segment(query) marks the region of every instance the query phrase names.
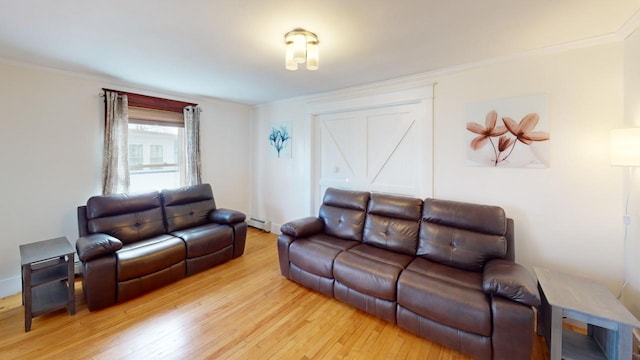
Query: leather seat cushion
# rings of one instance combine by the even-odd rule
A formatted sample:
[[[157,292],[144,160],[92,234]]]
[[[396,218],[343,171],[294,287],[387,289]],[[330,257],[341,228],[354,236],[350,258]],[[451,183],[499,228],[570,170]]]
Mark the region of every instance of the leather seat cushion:
[[[383,249],[378,247],[365,244],[361,244],[349,249],[349,252],[387,264],[395,266],[401,268],[406,268],[414,258],[411,256],[404,255],[396,252]]]
[[[483,289],[483,274],[473,271],[464,270],[445,265],[422,258],[416,258],[407,266],[407,270],[414,271],[420,274],[445,281],[456,285],[482,291]]]
[[[307,238],[310,241],[321,244],[328,247],[343,251],[350,249],[362,243],[358,241],[346,240],[332,236],[323,233],[319,233],[314,235]]]
[[[211,223],[209,224],[172,232],[171,234],[184,240],[186,247],[186,258],[189,259],[206,255],[213,253],[227,247],[233,246],[233,231],[230,226]]]
[[[333,247],[327,246],[323,243],[314,241],[310,239],[299,239],[290,245],[289,252],[289,262],[295,265],[301,269],[310,273],[323,277],[333,279],[333,264],[336,257],[342,250]]]
[[[390,301],[396,301],[396,285],[399,274],[410,261],[411,257],[404,255],[391,252],[386,250],[363,244],[341,253],[336,257],[334,265],[334,275],[335,279],[346,286],[363,294],[368,295]]]
[[[450,327],[483,336],[491,336],[492,328],[492,321],[489,296],[480,290],[474,289],[454,278],[450,281],[440,273],[436,272],[435,276],[425,275],[415,271],[407,269],[399,276],[397,300],[398,304],[426,318]]]
[[[176,237],[169,235],[161,235],[146,240],[124,245],[123,248],[116,252],[117,260],[117,273],[118,281],[124,281],[144,276],[172,266],[185,259],[185,246],[183,241]]]

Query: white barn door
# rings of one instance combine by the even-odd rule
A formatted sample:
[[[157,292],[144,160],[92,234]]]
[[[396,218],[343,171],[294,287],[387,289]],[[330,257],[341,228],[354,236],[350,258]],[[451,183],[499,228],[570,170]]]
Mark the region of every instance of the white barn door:
[[[425,101],[410,101],[399,104],[380,105],[376,104],[355,110],[350,109],[330,111],[315,115],[314,119],[316,126],[316,152],[315,211],[319,206],[326,188],[331,187],[399,194],[420,197],[430,196],[432,187],[432,124],[431,97]]]

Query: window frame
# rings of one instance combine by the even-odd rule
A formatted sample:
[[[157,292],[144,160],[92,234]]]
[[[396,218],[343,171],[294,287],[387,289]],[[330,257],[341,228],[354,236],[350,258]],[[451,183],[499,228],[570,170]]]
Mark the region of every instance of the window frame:
[[[129,115],[129,123],[134,124],[142,124],[162,126],[167,126],[184,128],[184,108],[188,106],[197,107],[199,104],[163,98],[116,90],[103,88],[103,91],[115,92],[119,95],[126,95],[128,102],[128,109],[137,117],[132,118]],[[186,165],[186,154],[178,149],[177,151],[182,154],[183,159],[177,164],[179,168],[182,162],[182,169],[179,170],[181,179],[180,183],[184,183],[185,179],[184,168]],[[150,166],[159,168],[169,166],[175,164],[166,164],[153,164]],[[106,125],[106,107],[107,105],[105,100],[105,127]],[[127,151],[128,151],[130,143],[127,143]],[[131,171],[131,165],[128,170]],[[185,142],[182,138],[181,142]],[[135,114],[138,110],[138,115]],[[139,114],[144,114],[140,117]]]

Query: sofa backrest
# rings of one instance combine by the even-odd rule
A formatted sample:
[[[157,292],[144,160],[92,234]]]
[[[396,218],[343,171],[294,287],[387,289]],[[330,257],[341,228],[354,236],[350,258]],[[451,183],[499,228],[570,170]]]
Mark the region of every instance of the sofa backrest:
[[[369,201],[363,236],[363,243],[400,253],[414,256],[416,254],[422,209],[423,200],[409,197],[372,193]]]
[[[119,194],[94,196],[88,199],[86,207],[87,229],[89,233],[105,233],[115,237],[127,244],[165,233],[165,229],[160,194],[156,191],[142,194]]]
[[[175,189],[165,190],[161,192],[166,219],[167,232],[170,232],[204,224],[208,222],[209,214],[217,208],[215,202],[210,184],[200,184],[198,185],[188,186]]]
[[[496,258],[508,258],[508,243],[507,234],[514,232],[508,230],[507,219],[504,211],[501,207],[434,199],[426,199],[424,203],[417,255],[433,261],[471,271],[482,271],[487,261]]]
[[[330,235],[344,239],[349,240],[361,241],[366,214],[368,201],[370,196],[369,192],[356,191],[333,188],[328,188],[325,192],[322,204],[319,211],[319,216],[323,221],[325,225],[324,232]]]

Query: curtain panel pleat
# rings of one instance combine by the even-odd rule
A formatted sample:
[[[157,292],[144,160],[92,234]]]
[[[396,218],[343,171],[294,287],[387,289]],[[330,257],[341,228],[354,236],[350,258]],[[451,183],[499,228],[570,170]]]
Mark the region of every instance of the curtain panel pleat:
[[[201,184],[201,166],[200,143],[199,129],[200,127],[200,111],[201,113],[200,107],[188,106],[183,109],[184,118],[186,154],[185,164],[186,178],[186,185],[194,185]]]
[[[129,189],[130,178],[128,162],[128,100],[127,95],[120,95],[116,92],[109,91],[105,91],[106,110],[105,115],[104,145],[103,166],[103,194],[127,193]]]

